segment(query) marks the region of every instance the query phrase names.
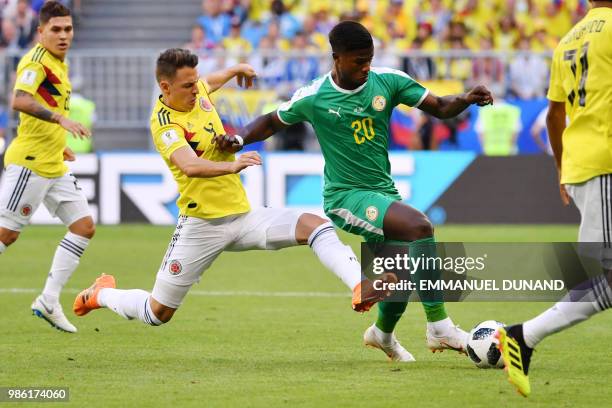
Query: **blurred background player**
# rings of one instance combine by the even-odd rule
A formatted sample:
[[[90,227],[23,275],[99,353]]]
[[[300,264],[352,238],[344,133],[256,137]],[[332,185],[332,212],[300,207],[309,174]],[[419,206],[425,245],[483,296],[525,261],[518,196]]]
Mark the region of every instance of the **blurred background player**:
[[[82,137],[89,137],[90,133],[84,126],[67,118],[69,108],[71,88],[65,59],[73,38],[73,29],[71,11],[56,1],[49,1],[40,10],[38,33],[41,41],[23,57],[18,66],[13,102],[13,108],[20,113],[20,123],[16,136],[6,151],[4,162],[6,168],[0,189],[0,254],[15,242],[42,201],[51,214],[59,217],[69,230],[57,248],[42,294],[35,299],[31,306],[34,313],[58,329],[68,332],[76,332],[77,328],[66,319],[59,301],[60,292],[78,265],[81,257],[94,234],[95,228],[87,200],[79,187],[75,178],[64,163],[64,159],[75,160],[72,152],[66,148],[65,130]]]
[[[178,224],[158,273],[152,293],[140,289],[128,290],[116,289],[113,275],[101,275],[90,288],[83,291],[76,297],[73,308],[75,314],[82,316],[97,308],[106,307],[128,319],[138,319],[145,323],[156,326],[169,321],[182,302],[192,285],[199,281],[203,273],[223,251],[243,251],[253,249],[274,250],[291,246],[308,244],[323,264],[339,277],[354,293],[353,308],[358,311],[368,310],[382,295],[373,291],[370,283],[362,285],[360,264],[350,247],[340,242],[331,223],[318,216],[289,209],[259,208],[252,211],[238,173],[248,167],[261,164],[261,159],[257,152],[247,152],[235,159],[233,152],[223,152],[214,144],[216,136],[223,137],[225,133],[219,117],[209,95],[236,76],[240,85],[251,86],[256,73],[249,64],[243,64],[199,78],[196,68],[199,57],[189,51],[182,49],[168,49],[158,57],[156,76],[162,93],[157,102],[151,117],[151,130],[156,148],[172,172],[181,193],[177,202],[180,212]]]
[[[95,102],[87,98],[80,93],[83,81],[82,77],[78,76],[71,80],[72,86],[72,91],[70,99],[70,105],[69,118],[72,120],[81,124],[91,133],[95,122],[96,114],[96,106]],[[70,132],[66,132],[66,139],[67,145],[74,153],[79,154],[89,153],[93,152],[93,137],[84,138],[78,137]]]
[[[549,111],[547,117],[548,132],[558,171],[561,199],[565,205],[569,205],[570,196],[580,211],[581,218],[579,242],[602,243],[601,260],[605,273],[570,291],[564,299],[538,316],[524,323],[500,329],[498,335],[510,382],[514,384],[522,395],[528,396],[531,390],[528,374],[533,348],[546,337],[583,321],[595,314],[612,307],[612,191],[612,150],[610,146],[612,134],[612,76],[612,1],[591,1],[592,9],[561,41],[554,52],[549,91]],[[566,126],[566,113],[570,123]]]
[[[325,162],[324,208],[327,216],[339,227],[348,232],[363,236],[367,242],[382,242],[408,248],[411,257],[432,257],[437,254],[432,225],[424,214],[403,202],[391,178],[388,151],[389,120],[393,108],[401,103],[418,108],[439,118],[453,118],[472,104],[484,105],[492,102],[492,96],[485,87],[479,86],[464,94],[441,97],[435,96],[405,73],[391,68],[370,68],[374,50],[372,37],[365,27],[355,21],[344,21],[335,26],[329,34],[334,66],[332,71],[297,91],[290,101],[280,106],[278,110],[259,117],[245,127],[243,134],[245,144],[263,140],[282,129],[299,122],[308,121],[313,125],[321,146]],[[463,352],[468,334],[456,327],[448,316],[443,302],[435,294],[420,292],[427,319],[427,346],[433,350],[454,349]],[[379,303],[379,317],[375,324],[366,330],[364,340],[366,344],[383,350],[393,361],[414,361],[413,356],[400,345],[393,332],[407,305],[405,301]],[[438,270],[432,273],[421,269],[416,272],[417,280],[424,278],[437,279]],[[233,140],[228,141],[218,140],[224,148],[231,149]]]

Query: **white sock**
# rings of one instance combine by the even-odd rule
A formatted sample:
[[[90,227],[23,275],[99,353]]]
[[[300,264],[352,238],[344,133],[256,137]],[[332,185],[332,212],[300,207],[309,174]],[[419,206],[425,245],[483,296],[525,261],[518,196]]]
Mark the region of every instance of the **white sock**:
[[[455,327],[450,317],[448,317],[442,320],[434,322],[427,322],[427,327],[428,331],[432,333],[435,336],[439,337],[444,335],[451,329]]]
[[[529,347],[533,348],[546,337],[586,320],[593,315],[606,309],[612,308],[612,291],[604,275],[602,275],[593,278],[578,287],[571,290],[564,299],[566,301],[561,301],[541,314],[523,324],[523,334],[525,342]]]
[[[5,251],[7,247],[4,243],[0,241],[0,254],[1,254]]]
[[[98,294],[98,302],[101,306],[106,307],[123,317],[130,320],[137,319],[147,324],[155,326],[161,325],[162,323],[151,310],[150,301],[150,293],[140,289],[125,290],[109,288],[103,288]]]
[[[393,339],[393,333],[388,333],[384,332],[380,329],[374,324],[372,326],[375,334],[379,341],[384,344],[388,344],[392,343]]]
[[[45,286],[42,292],[46,300],[58,300],[62,289],[72,274],[79,264],[80,259],[88,245],[90,240],[81,236],[68,232],[58,246],[55,253],[50,271],[47,278]]]
[[[332,224],[328,222],[317,227],[311,234],[308,240],[308,244],[312,249],[324,266],[330,270],[337,276],[352,290],[356,285],[362,281],[361,272],[361,268],[356,256],[350,246],[344,245],[339,239]]]

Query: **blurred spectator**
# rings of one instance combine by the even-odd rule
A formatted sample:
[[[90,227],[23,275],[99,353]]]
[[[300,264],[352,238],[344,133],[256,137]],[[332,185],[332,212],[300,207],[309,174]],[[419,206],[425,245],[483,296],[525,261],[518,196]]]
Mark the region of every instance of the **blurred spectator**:
[[[286,78],[289,82],[293,83],[295,88],[297,88],[311,81],[317,77],[319,73],[318,69],[319,65],[317,57],[307,55],[315,50],[310,46],[307,38],[302,32],[298,32],[293,39],[291,50],[295,54],[287,60],[286,69]]]
[[[550,34],[557,38],[563,37],[572,27],[572,17],[567,4],[567,0],[550,0],[545,7],[546,28],[549,34]]]
[[[475,125],[475,129],[478,134],[483,153],[487,155],[496,156],[505,156],[512,155],[517,153],[517,138],[522,128],[521,117],[521,109],[517,106],[506,103],[504,100],[496,98],[495,104],[485,106],[480,108],[478,118]]]
[[[327,2],[321,2],[318,8],[317,7],[312,15],[315,21],[315,30],[325,36],[327,36],[333,27],[338,23],[338,19],[331,15],[329,6]]]
[[[252,47],[250,42],[241,36],[241,27],[240,22],[237,18],[233,18],[231,25],[230,34],[222,40],[222,46],[228,52],[226,63],[225,61],[225,66],[230,66],[235,65],[241,62],[246,62],[247,56],[252,52]]]
[[[262,39],[266,37],[269,41],[270,46],[274,49],[278,50],[285,51],[289,50],[290,46],[288,39],[281,38],[279,29],[279,25],[274,21],[269,23],[266,34]]]
[[[533,35],[531,40],[530,49],[533,51],[541,52],[544,51],[551,51],[555,49],[558,42],[556,38],[552,36],[546,31],[546,27],[544,21],[539,20],[534,23],[534,30]]]
[[[198,24],[204,29],[207,38],[216,45],[220,43],[224,37],[225,37],[229,34],[231,21],[228,14],[223,12],[221,0],[202,0],[202,6],[204,14],[197,19]]]
[[[196,25],[192,27],[191,34],[191,41],[183,45],[183,47],[192,51],[197,54],[202,53],[200,52],[208,51],[214,48],[215,44],[207,39],[204,29],[200,25]]]
[[[3,19],[3,33],[8,25],[8,23],[12,24],[15,31],[15,37],[11,40],[17,48],[22,49],[29,48],[33,41],[36,35],[36,31],[38,24],[35,14],[30,7],[30,3],[29,0],[18,0],[14,14],[10,14]]]
[[[257,73],[257,82],[264,87],[270,88],[275,87],[283,81],[285,74],[285,65],[281,57],[279,57],[273,44],[269,37],[264,37],[259,44],[259,51],[252,54],[249,62],[253,67]]]
[[[498,30],[493,29],[494,35],[495,46],[497,50],[505,51],[514,49],[514,47],[519,37],[519,33],[517,29],[516,23],[512,15],[505,14],[500,18],[498,22],[499,26]]]
[[[416,79],[421,81],[434,79],[437,75],[436,68],[433,58],[429,57],[409,57],[403,59],[403,70]],[[431,37],[431,26],[427,23],[421,23],[418,28],[416,37],[412,43],[410,49],[417,51],[433,51],[437,45]]]
[[[301,25],[297,18],[290,13],[286,8],[282,0],[273,0],[271,4],[271,16],[268,23],[275,23],[278,25],[281,36],[286,39],[291,40],[301,29]]]
[[[470,87],[480,84],[487,86],[494,94],[501,95],[505,94],[504,74],[505,68],[503,63],[499,58],[492,56],[485,56],[483,57],[475,57],[473,61],[472,70],[472,76],[467,85]],[[480,51],[487,52],[491,52],[493,49],[493,40],[489,37],[482,37],[480,43]]]
[[[251,7],[251,0],[226,0],[226,6],[224,11],[229,15],[232,20],[237,20],[241,26],[246,22],[249,16],[249,11]]]
[[[530,99],[540,97],[544,97],[544,92],[546,88],[548,75],[548,67],[546,61],[538,55],[530,52],[530,42],[529,38],[524,37],[519,40],[517,49],[521,52],[512,60],[509,70],[510,82],[510,89],[513,94],[519,98],[524,99]]]
[[[303,32],[306,37],[310,39],[310,40],[319,51],[323,53],[329,50],[330,48],[327,36],[316,30],[316,21],[313,15],[308,15],[303,22]]]
[[[441,78],[454,79],[465,81],[472,75],[472,60],[467,56],[453,56],[445,58],[443,63],[438,65],[439,69],[438,73]],[[468,50],[462,38],[456,37],[458,38],[452,38],[450,42],[450,50],[460,53]]]
[[[374,38],[374,47],[375,51],[372,63],[373,66],[380,67],[386,67],[396,69],[400,69],[400,58],[395,54],[399,51],[393,46],[388,44],[388,42],[382,39]]]
[[[417,15],[417,21],[420,23],[429,23],[432,27],[433,36],[441,40],[448,27],[452,15],[450,10],[446,8],[442,0],[431,0],[425,4]]]

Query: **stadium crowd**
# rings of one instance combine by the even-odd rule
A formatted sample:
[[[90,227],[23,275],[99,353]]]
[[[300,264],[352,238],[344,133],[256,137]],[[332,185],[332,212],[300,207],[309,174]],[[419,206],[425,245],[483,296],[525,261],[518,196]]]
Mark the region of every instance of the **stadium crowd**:
[[[349,19],[361,22],[374,35],[376,52],[373,65],[401,69],[428,86],[433,82],[455,83],[455,88],[444,88],[443,94],[483,83],[494,93],[496,100],[543,101],[547,89],[550,55],[559,40],[588,10],[588,0],[336,0],[202,0],[202,15],[194,20],[190,39],[184,46],[200,56],[199,72],[204,74],[241,62],[249,62],[258,73],[258,87],[276,90],[279,100],[287,99],[296,89],[329,70],[331,66],[330,50],[327,35],[338,21]],[[444,123],[415,111],[396,113],[391,129],[395,148],[437,149],[444,140],[459,148],[472,149],[457,142],[457,134],[468,125],[469,115]],[[0,0],[0,54],[3,49],[17,54],[30,48],[36,41],[37,12],[46,0]],[[520,133],[529,134],[534,118],[523,118],[522,123],[513,119],[517,112],[507,108],[503,130],[488,128],[486,120],[473,124],[482,148],[486,144],[487,134],[503,134],[509,145],[507,155],[517,150],[515,143]],[[291,145],[275,147],[303,150],[317,143],[308,143],[309,138],[283,138]],[[78,18],[81,0],[63,0],[72,7]],[[542,131],[532,130],[534,139],[539,147]],[[496,103],[494,115],[499,115],[504,105]],[[542,104],[528,108],[540,112]],[[11,83],[10,74],[4,82]]]
[[[488,85],[499,95],[509,94],[525,99],[544,96],[547,79],[547,59],[537,53],[550,53],[559,39],[587,10],[587,0],[433,0],[425,2],[414,0],[341,0],[332,2],[319,0],[306,1],[276,0],[203,0],[202,5],[203,14],[194,23],[191,40],[186,46],[201,55],[203,72],[234,63],[241,58],[255,66],[266,85],[275,85],[281,82],[306,83],[325,71],[330,67],[307,53],[325,53],[329,51],[327,33],[339,21],[349,19],[359,21],[371,31],[376,39],[377,56],[374,63],[404,70],[419,80],[448,79],[460,80],[469,86],[479,82]],[[397,56],[410,51],[421,51],[426,54],[442,51],[464,51],[471,52],[512,51],[533,51],[509,60],[502,60],[494,54],[477,58],[470,58],[469,54],[449,54],[445,57],[402,58]],[[290,51],[292,56],[282,62],[275,50]],[[222,50],[236,56],[225,59],[215,54],[214,50]]]

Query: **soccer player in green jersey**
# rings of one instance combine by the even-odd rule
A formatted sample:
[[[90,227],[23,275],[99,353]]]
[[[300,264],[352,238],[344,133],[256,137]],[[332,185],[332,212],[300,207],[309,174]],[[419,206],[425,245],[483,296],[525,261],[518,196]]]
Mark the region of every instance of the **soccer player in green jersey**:
[[[423,213],[402,202],[391,176],[388,154],[389,122],[392,111],[399,103],[418,108],[439,118],[449,118],[459,114],[472,104],[484,105],[492,103],[492,96],[484,86],[478,86],[465,94],[441,97],[435,96],[405,73],[392,69],[371,67],[374,50],[372,36],[361,24],[351,21],[344,21],[335,26],[329,35],[334,65],[332,71],[297,91],[289,102],[282,104],[277,111],[261,116],[245,127],[241,136],[217,138],[220,149],[238,149],[241,145],[263,140],[287,126],[304,121],[311,122],[319,141],[325,161],[324,208],[327,216],[339,227],[349,232],[363,236],[367,242],[383,242],[407,247],[411,257],[435,256],[436,247],[431,223]],[[414,361],[413,356],[399,344],[392,332],[406,308],[407,302],[380,302],[378,320],[364,334],[365,344],[382,350],[394,361]],[[427,345],[433,351],[446,349],[465,350],[467,333],[455,326],[447,314],[443,302],[422,300],[427,318]]]

